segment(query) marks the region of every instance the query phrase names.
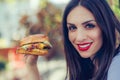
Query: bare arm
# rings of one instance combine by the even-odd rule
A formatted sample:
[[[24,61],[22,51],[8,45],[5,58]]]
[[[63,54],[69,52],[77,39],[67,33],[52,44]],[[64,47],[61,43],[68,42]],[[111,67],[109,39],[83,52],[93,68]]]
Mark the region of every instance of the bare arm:
[[[26,64],[26,67],[28,71],[29,75],[29,80],[42,80],[39,73],[37,66],[37,62],[38,56],[32,55],[24,55],[24,59]]]

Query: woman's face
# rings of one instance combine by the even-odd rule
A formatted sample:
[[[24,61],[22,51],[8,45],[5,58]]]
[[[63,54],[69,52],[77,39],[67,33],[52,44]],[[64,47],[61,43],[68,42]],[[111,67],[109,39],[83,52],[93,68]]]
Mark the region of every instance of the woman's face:
[[[67,20],[67,24],[69,39],[72,44],[79,53],[81,57],[86,58],[92,58],[95,54],[101,47],[103,42],[102,39],[102,34],[100,29],[96,22],[94,17],[90,11],[89,11],[85,8],[81,6],[78,6],[72,10],[68,15]]]

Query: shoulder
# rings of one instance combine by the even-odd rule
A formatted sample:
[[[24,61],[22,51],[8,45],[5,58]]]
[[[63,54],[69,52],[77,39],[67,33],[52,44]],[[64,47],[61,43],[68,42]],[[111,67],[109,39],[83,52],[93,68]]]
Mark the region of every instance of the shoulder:
[[[113,64],[117,64],[120,65],[120,64],[117,63],[120,63],[120,51],[113,59],[111,64],[110,67],[115,66],[117,66]]]
[[[108,71],[108,79],[106,80],[119,80],[120,78],[120,51],[113,59]]]

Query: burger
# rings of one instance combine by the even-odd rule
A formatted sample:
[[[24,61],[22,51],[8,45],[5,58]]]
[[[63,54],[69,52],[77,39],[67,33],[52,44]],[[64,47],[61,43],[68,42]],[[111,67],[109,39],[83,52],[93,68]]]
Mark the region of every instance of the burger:
[[[50,44],[48,36],[43,34],[34,34],[36,35],[31,35],[22,39],[20,42],[20,46],[18,47],[16,51],[17,53],[26,54],[40,55],[40,56],[48,54],[48,50],[52,48],[52,45]]]

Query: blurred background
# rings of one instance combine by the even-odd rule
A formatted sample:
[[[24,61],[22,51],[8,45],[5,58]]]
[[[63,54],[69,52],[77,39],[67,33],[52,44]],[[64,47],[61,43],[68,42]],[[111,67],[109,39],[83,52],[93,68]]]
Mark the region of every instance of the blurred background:
[[[51,44],[53,45],[53,47],[50,51],[49,49],[49,54],[43,57],[40,56],[38,60],[38,66],[40,73],[41,77],[42,75],[43,80],[64,80],[66,73],[66,65],[64,57],[63,44],[62,34],[61,27],[62,27],[61,22],[64,9],[69,0],[0,0],[0,80],[28,80],[29,74],[26,67],[25,68],[25,64],[23,61],[23,55],[20,54],[16,54],[16,49],[19,44],[19,39],[20,41],[23,37],[34,34],[38,34],[43,33],[41,34],[46,34],[49,36]],[[120,21],[120,0],[107,0],[109,3],[111,7],[117,16]]]

